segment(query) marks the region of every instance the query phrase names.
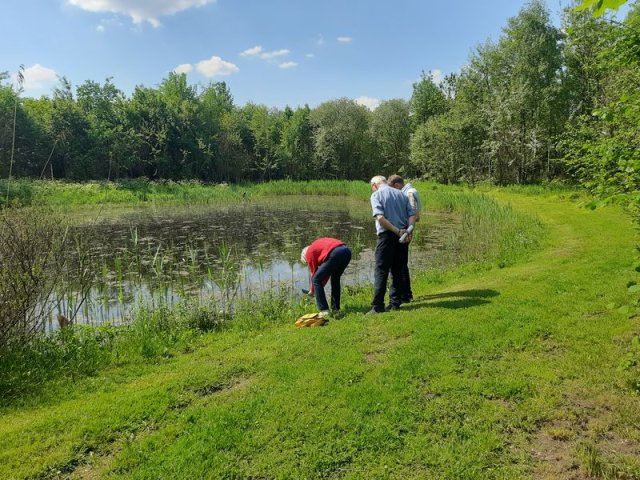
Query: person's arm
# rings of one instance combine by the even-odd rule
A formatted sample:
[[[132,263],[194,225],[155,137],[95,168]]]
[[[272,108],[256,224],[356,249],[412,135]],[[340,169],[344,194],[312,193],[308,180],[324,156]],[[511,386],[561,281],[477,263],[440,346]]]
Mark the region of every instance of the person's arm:
[[[395,226],[388,220],[383,216],[385,215],[377,215],[376,217],[380,224],[385,230],[390,231],[394,233],[398,236],[401,236],[405,231],[405,230]]]
[[[407,207],[408,223],[408,227],[415,227],[416,218],[417,212],[416,208],[412,205],[408,196],[407,197],[407,201],[406,205]],[[413,232],[408,232],[407,238],[403,239],[403,243],[411,243],[413,236]]]
[[[309,285],[310,283],[309,295],[312,296],[315,294],[312,280],[315,273],[318,267],[318,257],[317,252],[312,248],[307,249],[307,262],[309,270],[310,275],[309,276]]]
[[[407,195],[411,206],[414,210],[416,212],[415,217],[415,222],[419,221],[420,219],[420,214],[418,210],[418,206],[417,201],[413,192],[409,191]]]

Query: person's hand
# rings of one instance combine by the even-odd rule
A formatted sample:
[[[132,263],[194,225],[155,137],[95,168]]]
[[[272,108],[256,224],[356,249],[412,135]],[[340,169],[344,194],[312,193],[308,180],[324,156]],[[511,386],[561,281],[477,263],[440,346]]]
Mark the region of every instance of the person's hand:
[[[400,242],[404,244],[408,244],[412,241],[413,235],[413,233],[408,233],[404,240],[403,240]],[[402,234],[403,234],[407,231],[403,229]]]

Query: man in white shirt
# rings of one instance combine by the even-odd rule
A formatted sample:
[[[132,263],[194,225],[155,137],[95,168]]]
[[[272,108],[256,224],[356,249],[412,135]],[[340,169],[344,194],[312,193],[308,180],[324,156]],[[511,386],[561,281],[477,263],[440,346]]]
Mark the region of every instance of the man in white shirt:
[[[422,204],[419,194],[415,188],[409,183],[405,184],[404,179],[398,175],[391,175],[388,179],[388,184],[394,188],[402,191],[408,198],[411,206],[415,212],[415,222],[419,221]],[[413,295],[411,288],[410,277],[408,266],[408,254],[407,257],[407,261],[403,266],[401,272],[402,277],[402,282],[407,290],[401,294],[401,303],[408,303],[412,301]]]

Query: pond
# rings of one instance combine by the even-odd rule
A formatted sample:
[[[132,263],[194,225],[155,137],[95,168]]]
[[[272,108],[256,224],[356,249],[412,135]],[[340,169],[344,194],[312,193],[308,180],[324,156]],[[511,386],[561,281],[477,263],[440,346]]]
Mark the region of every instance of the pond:
[[[70,255],[76,259],[67,275],[83,277],[83,286],[56,294],[54,314],[61,313],[79,323],[99,324],[108,321],[115,323],[124,322],[134,308],[141,305],[175,304],[186,299],[226,302],[269,289],[285,288],[294,296],[309,285],[308,269],[300,261],[300,250],[317,238],[329,236],[343,240],[354,251],[353,259],[343,278],[345,284],[370,284],[373,277],[373,254],[376,238],[369,202],[342,197],[285,196],[258,201],[246,201],[224,206],[194,206],[140,207],[133,209],[104,209],[77,216],[72,235],[83,240],[76,241]],[[459,224],[451,214],[424,212],[410,251],[410,264],[414,271],[445,264],[454,257],[456,232]],[[57,322],[50,321],[48,329],[57,329]]]

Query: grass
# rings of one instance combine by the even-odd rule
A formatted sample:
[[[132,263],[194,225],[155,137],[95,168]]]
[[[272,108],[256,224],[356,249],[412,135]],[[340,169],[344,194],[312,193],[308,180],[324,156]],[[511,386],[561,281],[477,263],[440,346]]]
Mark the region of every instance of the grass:
[[[310,194],[327,195],[349,195],[367,199],[370,192],[367,182],[331,181],[313,181],[305,182],[279,181],[260,184],[209,185],[196,181],[169,181],[155,182],[144,180],[126,180],[119,182],[98,182],[76,183],[46,180],[13,179],[10,183],[5,180],[0,180],[0,194],[9,199],[13,205],[24,206],[63,206],[94,205],[136,205],[148,203],[195,204],[215,204],[235,202],[263,196]]]
[[[496,199],[516,214],[536,215],[548,231],[540,250],[510,254],[513,249],[526,249],[530,241],[518,237],[518,221],[502,232],[510,239],[492,255],[452,271],[433,271],[413,277],[415,301],[397,312],[372,317],[364,315],[370,301],[370,288],[345,295],[344,317],[323,328],[297,330],[280,318],[277,310],[266,310],[242,328],[223,330],[199,337],[192,348],[100,370],[95,375],[56,385],[28,402],[0,410],[0,478],[505,478],[640,478],[640,397],[635,389],[640,373],[634,350],[640,328],[635,308],[624,310],[630,301],[626,283],[639,279],[634,270],[636,231],[629,218],[618,208],[584,209],[564,195],[486,189],[483,197]],[[453,202],[465,203],[461,192],[443,189]],[[426,200],[431,197],[425,184],[419,186]],[[486,222],[488,232],[497,223]]]

